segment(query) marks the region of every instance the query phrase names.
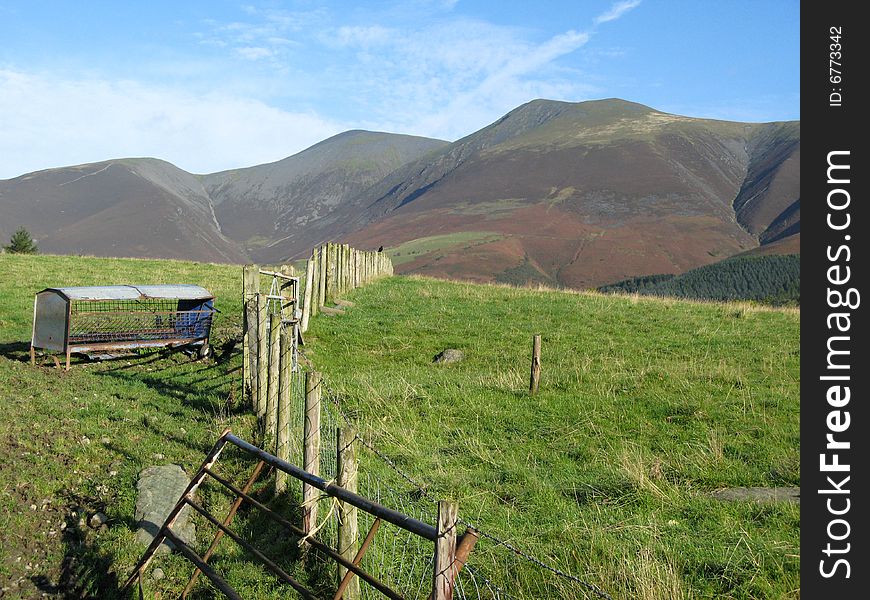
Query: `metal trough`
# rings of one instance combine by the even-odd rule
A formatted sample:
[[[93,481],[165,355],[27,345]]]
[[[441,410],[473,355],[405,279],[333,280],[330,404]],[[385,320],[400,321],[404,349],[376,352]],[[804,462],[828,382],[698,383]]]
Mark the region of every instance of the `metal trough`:
[[[72,353],[90,354],[141,348],[172,347],[197,344],[203,355],[207,349],[214,310],[214,295],[198,285],[126,285],[48,288],[36,294],[31,347],[31,362],[35,362],[35,349],[65,353],[67,371]]]

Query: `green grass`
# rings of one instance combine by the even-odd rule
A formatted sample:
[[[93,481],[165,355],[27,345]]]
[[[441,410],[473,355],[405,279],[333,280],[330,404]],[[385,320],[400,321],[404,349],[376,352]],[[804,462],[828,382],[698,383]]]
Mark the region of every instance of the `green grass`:
[[[317,316],[306,338],[308,355],[358,419],[363,433],[437,498],[452,497],[460,503],[460,514],[484,529],[620,598],[775,598],[799,596],[799,509],[789,504],[718,503],[708,496],[713,489],[745,485],[799,485],[799,312],[733,305],[537,291],[394,276],[347,295],[354,304],[338,317]],[[0,587],[8,587],[7,597],[32,597],[60,582],[99,597],[109,597],[143,551],[134,541],[135,482],[142,467],[176,462],[192,473],[224,426],[250,440],[254,422],[240,403],[240,357],[237,352],[220,361],[196,362],[181,354],[149,353],[129,360],[76,364],[70,372],[26,364],[34,293],[47,286],[119,283],[197,283],[217,294],[216,346],[240,334],[241,268],[184,262],[0,255],[0,544]],[[593,597],[483,539],[469,563],[518,598]],[[247,598],[287,596],[226,542],[214,563]],[[246,511],[234,526],[284,552],[287,569],[317,588],[328,585],[329,576],[294,561],[294,545]],[[149,594],[177,596],[191,569],[174,554],[158,560],[167,578],[145,583]],[[531,399],[526,393],[532,333],[544,334],[542,392]],[[382,462],[364,453],[362,471],[413,493]],[[103,532],[74,526],[79,517],[102,509],[111,520]],[[463,349],[467,359],[453,366],[433,367],[431,358],[446,347]],[[239,482],[253,466],[229,451],[220,464]],[[228,500],[206,487],[201,500],[220,515]],[[200,527],[200,544],[207,542],[210,530]],[[269,499],[266,484],[257,493]]]
[[[388,255],[396,266],[415,260],[423,256],[462,245],[466,247],[495,241],[504,237],[499,234],[488,232],[471,231],[425,237],[416,239],[386,250]]]
[[[134,515],[138,474],[143,468],[157,464],[180,464],[192,475],[225,426],[247,439],[253,439],[254,420],[240,402],[241,358],[237,350],[223,357],[227,341],[241,334],[241,267],[174,261],[7,255],[0,256],[0,405],[0,585],[7,598],[31,598],[60,587],[70,596],[112,598],[144,550],[134,539],[136,526]],[[76,361],[69,373],[53,367],[48,360],[36,368],[27,364],[34,294],[46,287],[126,283],[191,283],[203,285],[216,295],[217,314],[212,339],[218,359],[198,362],[182,353],[148,352],[130,358],[104,362]],[[214,562],[231,574],[232,582],[244,597],[284,597],[273,581],[226,542]],[[167,576],[159,581],[146,579],[147,594],[177,596],[191,573],[190,565],[176,554],[156,559]],[[220,463],[222,471],[242,483],[254,465],[228,449]],[[203,503],[222,516],[228,508],[228,499],[208,486],[199,494]],[[78,522],[101,510],[109,517],[108,528],[97,532]],[[243,513],[233,526],[248,534],[264,528],[262,521]],[[200,522],[198,539],[202,553],[214,530]],[[270,544],[292,558],[292,542],[286,539]],[[263,498],[269,498],[268,485],[256,488]],[[192,597],[209,597],[204,590]]]
[[[799,485],[799,312],[732,304],[707,304],[462,284],[417,278],[390,278],[349,295],[355,305],[343,316],[317,319],[309,333],[314,362],[357,416],[366,434],[434,496],[458,499],[461,513],[488,531],[559,567],[624,598],[778,598],[799,596],[799,507],[789,504],[719,503],[708,494],[722,487]],[[485,541],[480,544],[471,562],[519,597],[587,597]],[[538,396],[527,396],[531,336],[543,333],[543,380]],[[431,358],[448,346],[465,351],[464,362],[439,368]],[[384,469],[378,461],[368,461],[366,469]]]

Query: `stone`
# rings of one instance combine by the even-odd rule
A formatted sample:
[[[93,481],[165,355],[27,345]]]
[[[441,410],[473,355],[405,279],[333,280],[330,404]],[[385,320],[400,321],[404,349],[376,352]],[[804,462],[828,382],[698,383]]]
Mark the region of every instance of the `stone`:
[[[155,580],[161,580],[165,577],[165,573],[159,566],[152,571],[152,578]]]
[[[190,480],[181,467],[177,465],[150,466],[142,471],[137,486],[138,494],[135,515],[139,527],[136,533],[137,540],[144,545],[150,544],[169,514],[189,485]],[[188,545],[196,544],[195,527],[190,517],[190,506],[184,506],[172,528],[173,533]],[[170,541],[165,540],[158,549],[158,553],[166,553],[175,547]]]
[[[767,502],[793,502],[800,503],[800,487],[736,487],[717,490],[711,494],[715,499],[723,501],[744,501]]]
[[[448,348],[443,351],[434,357],[433,362],[437,364],[450,364],[458,362],[464,358],[464,353],[458,349]]]
[[[101,512],[97,512],[90,517],[88,521],[88,525],[93,529],[99,529],[108,522],[108,518],[105,514]]]

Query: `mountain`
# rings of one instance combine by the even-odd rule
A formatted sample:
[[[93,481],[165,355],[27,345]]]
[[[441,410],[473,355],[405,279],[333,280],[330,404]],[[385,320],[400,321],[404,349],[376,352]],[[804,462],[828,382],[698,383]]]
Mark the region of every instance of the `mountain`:
[[[40,252],[159,258],[181,258],[199,261],[226,262],[243,262],[247,258],[237,244],[223,234],[214,214],[209,196],[198,178],[165,161],[149,158],[133,158],[116,160],[40,171],[0,182],[0,239],[5,239],[20,226],[26,227],[37,241]]]
[[[590,287],[649,273],[679,273],[772,242],[799,235],[799,123],[740,123],[681,117],[620,99],[576,103],[536,100],[515,109],[493,124],[424,158],[401,167],[364,193],[358,204],[369,207],[358,221],[345,227],[347,241],[364,247],[389,246],[399,271],[485,281],[537,282],[575,287]]]
[[[487,127],[453,143],[421,137],[349,130],[275,163],[197,176],[157,159],[124,159],[37,172],[0,182],[0,241],[22,225],[34,235],[43,251],[121,256],[174,257],[221,262],[275,262],[305,256],[315,244],[337,239],[362,248],[387,247],[399,272],[416,272],[451,278],[588,288],[638,276],[662,273],[677,274],[739,254],[792,254],[800,252],[800,122],[742,123],[679,116],[621,99],[574,103],[540,100],[521,105]]]
[[[227,235],[241,244],[255,260],[267,263],[307,253],[314,245],[332,237],[335,231],[356,218],[362,209],[356,199],[365,190],[399,167],[447,145],[445,141],[419,137],[357,130],[339,134],[278,162],[202,176],[202,183],[213,201],[217,218]]]
[[[41,171],[0,182],[0,239],[7,239],[20,225],[30,230],[42,252],[186,259],[216,262],[276,262],[297,254],[332,236],[337,223],[354,219],[359,211],[352,201],[360,192],[406,162],[447,144],[443,141],[410,136],[352,130],[333,137],[295,155],[270,164],[199,176],[190,174],[165,161],[148,158],[122,159]]]

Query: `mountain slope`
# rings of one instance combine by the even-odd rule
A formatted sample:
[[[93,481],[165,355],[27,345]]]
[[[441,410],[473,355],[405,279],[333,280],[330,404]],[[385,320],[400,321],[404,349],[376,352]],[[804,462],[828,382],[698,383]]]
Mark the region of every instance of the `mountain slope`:
[[[570,103],[539,100],[523,105],[496,122],[426,158],[400,168],[365,193],[361,203],[370,207],[347,239],[358,245],[400,247],[415,239],[439,236],[448,241],[463,232],[464,243],[449,244],[402,264],[400,270],[488,281],[519,269],[528,274],[527,280],[576,287],[590,287],[641,274],[684,271],[758,246],[760,241],[799,229],[798,197],[799,123],[753,124],[696,119],[662,113],[638,104],[617,100]],[[480,232],[478,242],[467,242],[470,233]]]
[[[256,261],[275,261],[306,252],[315,244],[333,236],[334,230],[358,217],[359,205],[353,201],[363,191],[402,165],[446,145],[444,141],[411,136],[363,131],[348,131],[321,142],[299,153],[278,162],[203,176],[201,181],[214,202],[217,216],[227,235],[246,247]]]
[[[207,193],[197,178],[167,162],[149,158],[115,160],[36,172],[0,182],[0,236],[6,237],[18,226],[25,226],[37,240],[42,252],[162,258],[183,258],[200,261],[223,262],[242,262],[247,258],[236,243],[224,236],[216,219]]]

